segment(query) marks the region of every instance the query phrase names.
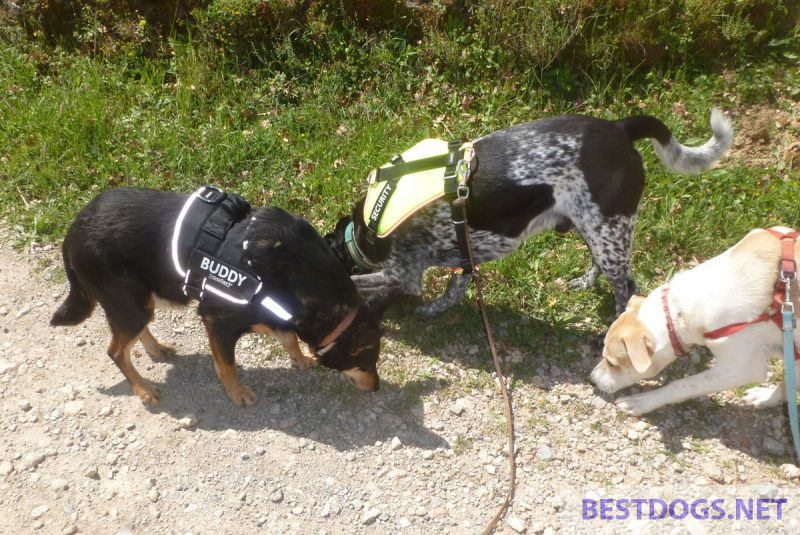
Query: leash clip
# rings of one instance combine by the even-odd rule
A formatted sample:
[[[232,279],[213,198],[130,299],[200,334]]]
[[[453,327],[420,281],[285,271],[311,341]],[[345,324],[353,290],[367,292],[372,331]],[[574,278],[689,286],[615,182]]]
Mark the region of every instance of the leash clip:
[[[467,199],[469,196],[470,191],[468,186],[465,184],[461,184],[463,185],[458,185],[456,192],[457,193],[457,197],[461,199]]]

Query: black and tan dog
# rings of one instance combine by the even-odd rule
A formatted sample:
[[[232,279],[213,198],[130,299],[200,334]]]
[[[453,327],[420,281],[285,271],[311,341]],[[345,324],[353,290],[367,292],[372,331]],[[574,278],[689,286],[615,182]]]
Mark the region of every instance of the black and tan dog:
[[[238,196],[233,196],[246,208],[232,218],[221,247],[234,267],[218,268],[210,278],[224,283],[229,272],[236,273],[236,266],[246,266],[246,270],[259,284],[253,299],[242,304],[202,297],[198,310],[207,332],[215,369],[230,399],[237,405],[250,405],[257,399],[253,391],[238,381],[234,355],[236,342],[244,333],[257,332],[276,337],[299,367],[306,368],[316,363],[342,371],[353,384],[365,390],[378,390],[377,362],[380,348],[382,306],[371,307],[362,300],[344,268],[315,230],[303,219],[272,206],[253,209]],[[186,305],[192,297],[185,291],[186,277],[182,277],[174,246],[189,195],[143,189],[114,189],[100,194],[78,214],[63,242],[63,258],[70,288],[67,298],[51,319],[51,325],[77,325],[89,317],[97,303],[103,308],[113,336],[107,352],[143,402],[156,403],[160,393],[139,375],[130,362],[130,348],[139,340],[152,358],[164,358],[174,351],[158,342],[149,329],[157,299]],[[308,343],[315,356],[305,356],[298,345],[297,337]],[[204,280],[201,291],[209,293]],[[227,277],[238,283],[236,274]]]

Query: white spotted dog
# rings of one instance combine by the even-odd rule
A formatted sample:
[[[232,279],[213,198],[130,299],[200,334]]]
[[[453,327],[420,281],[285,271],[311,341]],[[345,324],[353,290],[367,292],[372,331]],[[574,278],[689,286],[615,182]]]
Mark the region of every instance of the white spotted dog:
[[[646,297],[633,296],[623,314],[612,324],[605,338],[603,357],[591,374],[591,380],[601,391],[616,392],[646,378],[654,377],[692,345],[706,346],[716,358],[713,367],[654,390],[620,398],[616,402],[620,409],[632,415],[642,415],[663,406],[765,380],[768,372],[768,360],[782,356],[782,332],[779,323],[783,287],[777,285],[782,256],[800,258],[800,241],[790,241],[783,256],[782,241],[768,230],[755,230],[725,252],[690,270],[678,274],[668,283],[660,286]],[[759,408],[778,405],[786,399],[784,388],[756,387],[748,390],[744,401]],[[795,308],[800,309],[796,278],[790,287]],[[800,328],[794,332],[795,346],[800,348]],[[800,383],[800,365],[796,371]],[[789,229],[771,229],[784,232]]]
[[[590,248],[593,262],[588,272],[568,284],[570,288],[585,289],[591,287],[601,271],[614,287],[617,315],[637,289],[631,272],[630,257],[636,211],[643,191],[645,176],[642,160],[633,143],[639,139],[650,138],[663,165],[675,173],[700,173],[722,157],[732,143],[733,131],[730,123],[718,109],[711,112],[712,136],[704,145],[692,148],[679,143],[660,119],[643,115],[612,121],[583,116],[563,116],[522,124],[481,137],[472,143],[475,152],[466,217],[477,264],[506,256],[518,248],[529,235],[548,229],[566,231],[574,227]],[[439,200],[418,211],[386,238],[368,241],[362,214],[363,198],[352,211],[357,217],[343,218],[326,238],[351,273],[362,273],[352,277],[361,295],[421,295],[423,271],[430,266],[458,267],[461,257],[448,202]],[[418,315],[435,316],[460,301],[472,276],[455,272],[443,297],[417,307]],[[351,221],[359,258],[355,261],[347,246],[345,235]]]

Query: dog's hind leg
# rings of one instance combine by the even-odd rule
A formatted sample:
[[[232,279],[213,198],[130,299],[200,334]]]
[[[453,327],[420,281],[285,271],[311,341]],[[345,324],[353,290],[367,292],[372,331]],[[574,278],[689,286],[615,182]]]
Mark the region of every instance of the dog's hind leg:
[[[598,223],[596,218],[588,218],[575,221],[577,230],[584,239],[591,251],[593,260],[614,288],[616,305],[616,316],[620,315],[625,309],[628,301],[638,290],[632,275],[630,258],[633,235],[634,218],[619,215],[611,218],[602,218],[602,222]]]
[[[138,336],[127,333],[112,324],[112,339],[108,349],[109,355],[131,385],[133,392],[140,397],[143,403],[149,403],[154,404],[158,403],[160,396],[158,390],[142,377],[139,374],[133,366],[130,360],[130,352],[131,348],[137,340]]]
[[[415,314],[421,317],[426,318],[438,316],[448,309],[461,301],[472,278],[472,274],[467,274],[461,272],[452,274],[446,292],[439,298],[427,303],[424,303],[416,307]]]
[[[776,387],[755,387],[748,389],[743,399],[745,403],[760,409],[778,406],[786,401],[786,386],[784,382]],[[800,366],[795,366],[795,382],[796,386],[800,387]]]
[[[227,394],[233,403],[240,406],[252,405],[257,397],[251,388],[239,382],[235,362],[235,347],[236,343],[243,333],[223,324],[210,316],[203,316],[202,320],[206,329],[211,350],[215,371]]]

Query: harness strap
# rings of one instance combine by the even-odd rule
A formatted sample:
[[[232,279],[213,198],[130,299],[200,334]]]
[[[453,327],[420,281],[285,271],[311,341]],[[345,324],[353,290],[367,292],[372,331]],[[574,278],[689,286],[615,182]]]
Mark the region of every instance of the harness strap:
[[[794,246],[800,232],[788,229],[784,230],[780,228],[771,228],[766,230],[781,240],[781,255],[779,276],[775,286],[772,303],[766,312],[749,321],[735,323],[704,333],[704,339],[716,339],[732,335],[753,324],[769,321],[773,321],[779,328],[783,329],[784,325],[781,311],[785,300],[787,282],[796,276],[796,261],[794,255]],[[800,361],[800,351],[796,346],[794,350],[795,360]]]

